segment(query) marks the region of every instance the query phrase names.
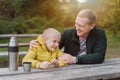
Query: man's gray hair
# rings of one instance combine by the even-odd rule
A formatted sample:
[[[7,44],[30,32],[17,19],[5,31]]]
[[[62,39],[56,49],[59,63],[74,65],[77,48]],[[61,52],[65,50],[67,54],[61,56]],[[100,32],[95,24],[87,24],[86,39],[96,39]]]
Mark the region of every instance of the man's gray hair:
[[[77,16],[80,17],[84,17],[88,18],[89,21],[88,24],[92,24],[92,23],[96,22],[97,15],[96,12],[90,9],[84,9],[80,11]]]

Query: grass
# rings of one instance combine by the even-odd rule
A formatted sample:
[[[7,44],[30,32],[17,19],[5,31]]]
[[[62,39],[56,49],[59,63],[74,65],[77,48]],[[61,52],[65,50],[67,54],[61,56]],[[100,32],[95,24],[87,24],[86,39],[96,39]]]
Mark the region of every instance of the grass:
[[[108,37],[108,45],[106,54],[106,58],[120,58],[120,37]]]

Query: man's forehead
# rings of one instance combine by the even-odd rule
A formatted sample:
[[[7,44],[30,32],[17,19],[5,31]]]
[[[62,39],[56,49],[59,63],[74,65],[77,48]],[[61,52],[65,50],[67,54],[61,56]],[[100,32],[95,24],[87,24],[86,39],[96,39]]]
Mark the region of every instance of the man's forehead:
[[[84,17],[77,17],[75,21],[77,23],[82,23],[80,24],[88,22],[88,18]]]

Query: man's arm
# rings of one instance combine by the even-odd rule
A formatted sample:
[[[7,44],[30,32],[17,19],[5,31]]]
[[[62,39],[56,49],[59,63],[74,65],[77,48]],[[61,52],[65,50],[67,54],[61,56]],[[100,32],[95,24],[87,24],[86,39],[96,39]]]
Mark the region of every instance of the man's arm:
[[[34,40],[30,41],[29,45],[29,49],[31,49],[36,48],[38,44],[38,40]]]
[[[76,63],[76,60],[77,58],[69,54],[65,53],[63,53],[63,55],[58,59],[61,60],[65,60],[67,64],[72,64]]]
[[[85,55],[77,56],[73,56],[69,54],[67,54],[63,56],[62,55],[62,59],[66,60],[68,64],[74,64],[72,63],[83,64],[95,64],[102,63],[104,60],[106,51],[107,43],[106,35],[105,35],[104,31],[101,31],[99,34],[99,36],[97,36],[95,42],[96,40],[95,46],[93,50],[93,53],[88,53]]]

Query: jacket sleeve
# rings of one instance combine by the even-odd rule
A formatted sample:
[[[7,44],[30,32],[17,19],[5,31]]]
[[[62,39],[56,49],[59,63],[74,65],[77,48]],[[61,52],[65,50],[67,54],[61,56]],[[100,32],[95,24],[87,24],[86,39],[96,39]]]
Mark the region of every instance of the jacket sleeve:
[[[107,45],[107,41],[106,36],[104,31],[100,31],[102,32],[99,32],[98,36],[97,34],[96,36],[95,40],[96,38],[94,48],[92,53],[87,53],[86,55],[78,56],[77,57],[77,64],[95,64],[102,63],[104,61],[106,50]]]
[[[32,48],[34,49],[29,50],[27,54],[25,56],[22,61],[22,63],[25,62],[31,62],[32,63],[32,67],[35,68],[39,68],[40,62],[39,61],[35,59],[37,55],[36,52],[37,52],[37,48]]]
[[[59,67],[62,67],[67,65],[65,60],[58,60],[58,63]]]
[[[59,67],[62,67],[67,65],[65,60],[59,60],[59,59],[62,55],[62,53],[59,49],[58,51],[57,58],[58,59],[58,63]]]

